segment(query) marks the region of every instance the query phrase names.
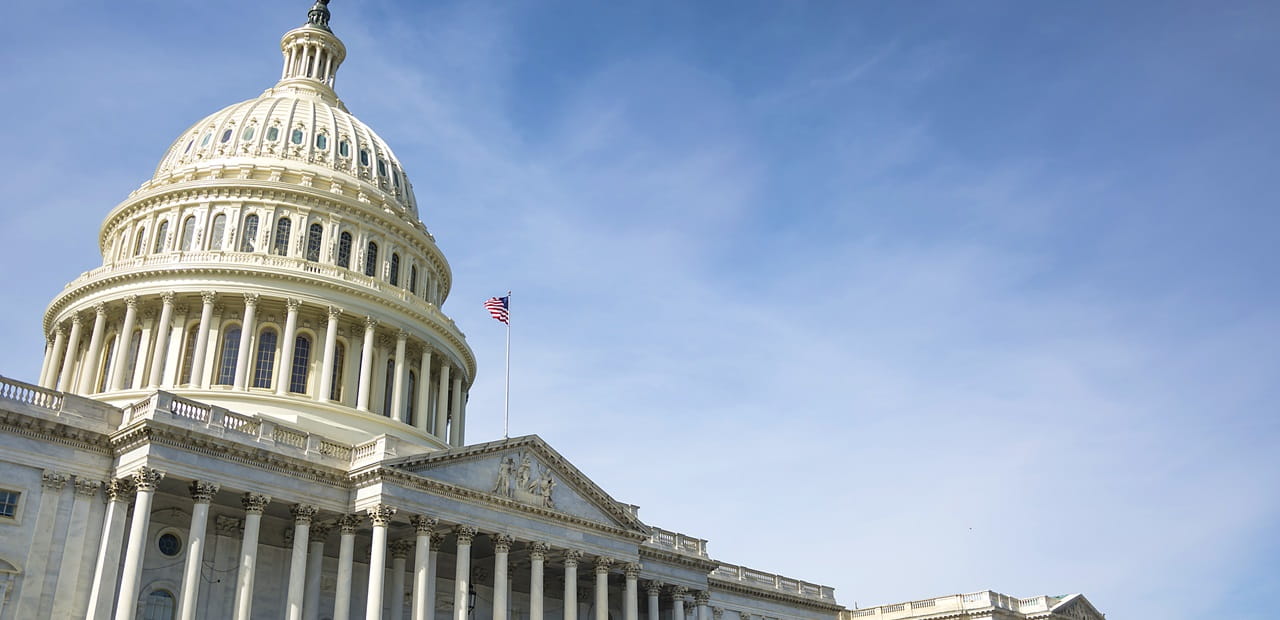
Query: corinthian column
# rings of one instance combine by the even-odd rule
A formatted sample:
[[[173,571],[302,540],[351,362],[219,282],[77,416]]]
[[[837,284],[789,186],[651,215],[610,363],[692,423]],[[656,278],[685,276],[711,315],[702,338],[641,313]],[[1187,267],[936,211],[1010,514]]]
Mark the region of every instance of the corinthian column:
[[[511,536],[503,534],[496,534],[491,538],[495,553],[494,564],[494,589],[493,620],[507,620],[508,600],[508,561],[510,548],[513,541]]]
[[[660,620],[660,602],[659,597],[664,583],[654,580],[646,582],[647,608],[648,620]]]
[[[357,396],[357,410],[369,412],[369,400],[371,388],[373,358],[375,342],[375,330],[378,322],[370,317],[366,317],[363,344],[361,354],[361,363],[359,371],[359,382]]]
[[[133,497],[134,490],[130,479],[111,479],[104,486],[107,504],[86,615],[86,620],[108,620],[112,611],[120,562],[120,556],[123,540],[124,523],[129,503]]]
[[[531,561],[530,584],[530,620],[543,620],[544,614],[544,564],[548,545],[543,542],[532,542],[528,546]]]
[[[234,605],[235,613],[234,620],[250,620],[251,616],[256,566],[258,539],[262,515],[270,501],[271,497],[261,494],[245,493],[242,499],[242,504],[246,512],[242,541],[241,556],[237,577],[237,586]]]
[[[349,620],[350,614],[350,597],[353,568],[354,542],[356,531],[361,523],[362,519],[358,514],[348,514],[339,518],[337,523],[340,530],[340,544],[337,579],[335,590],[335,606],[333,620]]]
[[[244,293],[245,307],[237,353],[236,367],[233,382],[234,389],[242,391],[246,389],[250,363],[253,336],[256,331],[256,309],[259,299],[259,295],[255,293]]]
[[[417,428],[425,433],[431,433],[430,420],[430,383],[431,361],[432,352],[429,346],[424,346],[421,359],[417,385],[418,394],[408,396],[412,398],[417,398],[417,405],[418,419],[414,422]]]
[[[80,610],[76,609],[78,592],[82,586],[80,578],[87,554],[85,539],[89,529],[88,516],[91,504],[102,484],[100,481],[77,476],[74,482],[73,502],[58,574],[51,617],[58,618],[67,618],[79,615]]]
[[[123,390],[127,371],[126,366],[136,320],[137,300],[136,294],[125,297],[126,311],[121,331],[117,338],[114,358],[111,368],[111,373],[109,389],[114,390]]]
[[[710,615],[710,611],[708,606],[709,602],[709,592],[705,590],[702,590],[695,593],[695,602],[697,606],[697,620],[711,620]]]
[[[213,497],[221,487],[215,483],[194,481],[190,483],[189,490],[193,500],[193,508],[188,537],[188,546],[181,586],[178,617],[182,620],[193,620],[196,616],[196,609],[201,576],[200,572],[203,565],[203,557],[209,508]]]
[[[413,620],[428,620],[428,610],[434,610],[434,581],[435,573],[434,558],[431,549],[431,539],[439,520],[425,516],[414,516],[410,521],[415,530],[415,557],[411,607]]]
[[[608,578],[610,567],[613,562],[611,559],[597,556],[594,564],[595,572],[595,620],[608,620]]]
[[[449,393],[449,382],[450,364],[446,361],[441,364],[439,375],[439,383],[437,395],[437,400],[435,430],[435,434],[442,442],[448,442],[447,430]]]
[[[414,547],[414,543],[407,540],[395,540],[388,545],[392,559],[391,584],[391,598],[389,608],[389,620],[402,620],[406,590],[405,578],[407,557]]]
[[[564,620],[576,620],[578,607],[577,582],[577,568],[582,555],[582,551],[570,549],[565,552],[564,561],[565,568],[564,581]]]
[[[211,291],[205,291],[201,293],[202,307],[196,342],[191,367],[190,385],[202,387],[208,387],[204,377],[204,369],[206,353],[208,349],[209,333],[212,327],[212,317],[214,304],[216,300],[216,294]]]
[[[624,620],[638,620],[638,602],[637,581],[641,566],[636,563],[628,563],[624,565],[625,586],[624,605]]]
[[[381,620],[383,607],[383,582],[385,576],[387,529],[396,510],[394,507],[384,504],[379,504],[372,507],[367,511],[373,526],[371,550],[370,554],[368,588],[365,620]]]
[[[144,466],[134,474],[133,481],[136,492],[136,497],[125,559],[122,573],[115,618],[134,618],[139,591],[144,551],[146,547],[149,521],[154,494],[159,482],[164,476],[163,472]]]
[[[307,557],[309,530],[312,520],[318,510],[316,506],[300,504],[295,504],[290,508],[290,512],[294,519],[294,534],[287,595],[287,608],[286,619],[291,620],[302,620],[305,590]]]
[[[685,616],[684,607],[685,601],[685,597],[688,591],[687,587],[681,586],[674,586],[671,592],[671,598],[673,606],[673,618],[676,620],[684,620]]]
[[[395,420],[407,422],[412,422],[403,419],[405,411],[404,402],[404,385],[407,368],[406,351],[408,332],[402,329],[397,334],[395,349],[395,356],[392,401],[383,405],[387,408],[386,415]]]
[[[43,387],[53,389],[66,347],[66,331],[62,326],[56,326],[54,332],[55,335],[46,369],[42,375],[39,386]]]
[[[72,327],[63,358],[61,372],[57,384],[57,391],[69,391],[73,382],[72,374],[75,361],[83,328],[83,318],[77,313],[72,316]]]
[[[95,380],[99,367],[101,355],[102,342],[105,335],[106,308],[104,303],[97,303],[95,307],[95,318],[91,334],[90,343],[83,362],[79,385],[79,393],[90,394],[97,392]]]
[[[467,620],[470,585],[470,553],[473,540],[478,531],[475,527],[467,526],[461,526],[456,530],[457,544],[456,559],[455,563],[454,620]]]
[[[321,587],[324,553],[324,541],[330,530],[330,525],[312,524],[309,533],[309,544],[308,563],[306,571],[306,584],[303,609],[303,620],[318,620],[319,614]]]
[[[332,383],[336,352],[338,325],[338,320],[343,310],[330,306],[327,310],[328,319],[325,337],[325,345],[322,364],[319,389],[316,395],[316,400],[322,402],[329,401],[332,391]]]
[[[161,314],[159,320],[153,327],[155,335],[155,344],[152,349],[151,360],[151,368],[147,384],[147,388],[155,388],[160,385],[168,350],[168,343],[172,326],[172,315],[174,307],[174,294],[169,291],[161,295],[162,303]]]
[[[282,344],[282,354],[276,389],[277,394],[284,395],[290,392],[296,336],[298,314],[301,303],[298,299],[286,299],[286,321]]]
[[[460,374],[453,378],[453,395],[451,399],[451,410],[452,424],[450,430],[450,438],[449,443],[453,446],[459,447],[464,445],[464,423],[462,415],[462,403],[464,396],[462,388],[462,375]]]

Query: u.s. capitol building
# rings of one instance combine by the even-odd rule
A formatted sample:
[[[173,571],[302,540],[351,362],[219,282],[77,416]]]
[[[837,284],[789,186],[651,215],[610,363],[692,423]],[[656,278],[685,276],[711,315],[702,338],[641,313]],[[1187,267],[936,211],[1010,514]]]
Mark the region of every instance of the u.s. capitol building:
[[[951,618],[1101,618],[1082,595],[1018,599],[990,591],[857,610],[843,608],[831,587],[712,559],[702,538],[645,524],[636,507],[615,499],[535,435],[468,445],[466,404],[477,362],[463,335],[442,309],[454,274],[419,216],[410,179],[387,143],[342,105],[333,80],[348,51],[331,30],[326,0],[281,39],[284,64],[280,81],[258,97],[229,106],[196,122],[166,149],[152,177],[107,214],[99,235],[103,264],[70,283],[49,305],[42,324],[49,339],[39,377],[32,383],[0,379],[0,620],[180,618],[607,620],[745,620]]]

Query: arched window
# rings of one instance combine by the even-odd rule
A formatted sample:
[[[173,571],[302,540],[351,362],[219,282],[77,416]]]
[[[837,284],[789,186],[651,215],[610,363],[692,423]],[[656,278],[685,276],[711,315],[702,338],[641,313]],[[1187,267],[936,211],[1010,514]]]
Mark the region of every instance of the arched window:
[[[103,347],[104,355],[100,365],[101,370],[97,390],[95,391],[102,392],[108,388],[108,378],[111,372],[115,349],[117,345],[118,338],[114,336],[108,338],[105,346]]]
[[[392,411],[394,387],[395,363],[395,359],[388,359],[386,371],[386,379],[384,389],[383,416],[395,418],[395,412]]]
[[[350,262],[352,246],[352,237],[350,233],[346,232],[342,232],[339,238],[338,254],[337,261],[338,266],[345,268],[350,268]]]
[[[184,342],[183,356],[180,371],[180,384],[190,384],[192,379],[192,369],[199,327],[198,324],[194,324],[187,330],[185,344]]]
[[[231,326],[223,332],[216,385],[233,385],[235,376],[237,360],[241,343],[241,336],[242,332],[240,326]]]
[[[241,252],[252,252],[255,248],[259,217],[255,214],[250,214],[245,217],[242,235]]]
[[[280,218],[277,223],[273,247],[273,253],[282,256],[287,255],[288,251],[289,239],[291,231],[291,220],[288,218]]]
[[[341,402],[342,397],[342,385],[344,369],[345,355],[345,345],[341,342],[336,342],[332,373],[330,378],[331,382],[330,392],[328,396],[330,400]]]
[[[146,229],[140,227],[136,234],[133,255],[137,256],[141,255],[145,247],[146,235]]]
[[[416,294],[417,292],[418,270],[416,265],[412,265],[410,271],[410,279],[409,277],[408,287],[411,294]]]
[[[400,258],[397,253],[393,253],[391,257],[389,279],[391,285],[398,286],[399,280],[399,274]]]
[[[276,353],[277,337],[276,331],[270,328],[266,328],[259,334],[255,363],[253,387],[258,388],[271,388]]]
[[[311,348],[311,339],[305,335],[298,335],[295,340],[294,355],[290,379],[290,392],[306,394],[307,390],[307,382]]]
[[[143,612],[143,620],[172,620],[175,616],[175,599],[172,593],[165,590],[154,590],[147,596],[145,606]]]
[[[370,241],[367,246],[367,250],[365,258],[365,275],[373,277],[377,274],[378,252],[378,245],[374,242]]]
[[[142,330],[134,330],[130,339],[123,385],[124,389],[133,389],[133,378],[136,371],[142,335]]]
[[[185,218],[182,226],[180,246],[180,251],[186,252],[191,250],[194,237],[196,221],[196,217],[192,215]]]
[[[154,239],[153,253],[159,253],[163,251],[168,229],[168,220],[159,223]]]
[[[214,250],[222,250],[226,227],[226,215],[220,213],[214,217],[211,229],[209,249]]]
[[[315,262],[319,261],[323,236],[323,226],[318,223],[314,223],[309,226],[307,247],[306,254],[306,260]]]
[[[412,370],[408,371],[407,386],[407,409],[404,421],[411,424],[414,423],[416,410],[415,409],[416,399],[415,395],[417,390],[417,374]]]

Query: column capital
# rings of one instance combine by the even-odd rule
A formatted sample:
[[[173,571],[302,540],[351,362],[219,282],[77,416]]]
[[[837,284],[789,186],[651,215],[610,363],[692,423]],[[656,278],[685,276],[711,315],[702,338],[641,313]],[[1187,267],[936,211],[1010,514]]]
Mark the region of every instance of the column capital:
[[[137,295],[129,295],[124,297],[124,301],[127,308],[136,309],[137,305]]]
[[[50,471],[45,471],[42,475],[42,487],[49,488],[58,491],[62,490],[71,478],[69,474]]]
[[[207,306],[210,306],[214,304],[217,298],[216,292],[212,291],[201,291],[200,295],[202,300],[202,303]]]
[[[288,312],[296,313],[299,309],[301,305],[301,300],[293,298],[288,298],[285,300],[286,306]]]
[[[76,476],[74,483],[74,491],[76,495],[91,497],[96,496],[102,485],[101,481],[89,479],[81,476]]]
[[[659,596],[664,585],[661,581],[654,580],[650,580],[645,583],[646,594],[649,596],[654,597]]]
[[[423,515],[418,515],[410,518],[410,524],[414,527],[416,535],[431,535],[438,524],[438,519],[436,518]]]
[[[345,514],[338,518],[337,525],[342,534],[353,534],[360,526],[363,520],[361,516],[357,514]]]
[[[268,495],[246,492],[242,497],[242,505],[246,512],[250,514],[262,514],[272,499]]]
[[[705,590],[698,590],[694,595],[695,604],[701,606],[709,604],[710,597],[709,592]]]
[[[133,475],[134,486],[137,491],[153,491],[157,488],[159,481],[165,477],[165,473],[150,467],[142,466]]]
[[[66,329],[59,324],[54,326],[53,334],[54,340],[58,336],[66,336]]]
[[[165,292],[161,294],[162,304],[172,306],[174,302],[175,298],[175,293],[171,292]]]
[[[670,597],[672,601],[678,601],[683,602],[685,597],[688,593],[688,588],[685,586],[672,586],[670,593]]]
[[[228,536],[228,537],[241,535],[244,526],[242,521],[244,520],[224,515],[217,515],[215,519],[215,532],[219,535]]]
[[[473,541],[478,532],[478,528],[468,525],[462,525],[455,529],[458,544],[463,544],[470,545]]]
[[[313,505],[299,504],[295,504],[290,507],[290,512],[294,520],[295,525],[309,525],[318,511],[317,507]]]
[[[195,503],[211,503],[213,497],[220,489],[220,485],[216,483],[201,481],[192,481],[189,486],[189,491]]]
[[[378,320],[371,317],[364,317],[364,325],[366,330],[372,330],[376,328],[378,324]]]
[[[431,551],[440,551],[446,538],[445,534],[436,532],[438,533],[431,533],[429,542]]]
[[[406,559],[415,547],[415,542],[410,540],[398,539],[390,542],[389,547],[390,554],[393,559]]]
[[[624,576],[628,579],[637,579],[642,567],[639,563],[629,562],[623,565]]]
[[[597,574],[604,574],[609,572],[611,566],[614,562],[613,559],[602,556],[597,556],[594,561],[594,569]]]
[[[135,492],[131,478],[114,478],[105,482],[104,489],[108,501],[121,501],[126,502],[130,501]]]
[[[252,307],[257,305],[259,301],[260,295],[257,293],[244,293],[244,302],[247,307]]]
[[[334,525],[327,523],[313,523],[309,529],[309,538],[310,542],[323,542],[331,530]]]
[[[104,302],[99,302],[93,306],[96,316],[104,316],[107,314],[106,303]]]
[[[564,562],[566,567],[577,567],[579,561],[583,556],[583,552],[575,549],[567,549],[564,554]]]
[[[723,616],[725,610],[721,607],[712,607],[712,613],[715,620],[720,620]]]
[[[512,536],[505,534],[495,534],[491,536],[491,541],[494,547],[495,552],[502,553],[508,553],[514,541]]]
[[[366,511],[374,527],[380,526],[385,527],[389,525],[393,516],[398,511],[395,507],[385,504],[378,504],[371,507]]]
[[[74,312],[71,317],[72,325],[83,325],[83,318],[78,312]]]
[[[527,548],[531,559],[544,560],[546,556],[549,546],[546,542],[538,541],[527,543]]]
[[[402,328],[397,331],[397,336],[396,334],[397,341],[407,341],[410,335],[408,331]]]
[[[343,313],[342,309],[335,306],[327,306],[327,313],[329,320],[337,320],[339,316]]]

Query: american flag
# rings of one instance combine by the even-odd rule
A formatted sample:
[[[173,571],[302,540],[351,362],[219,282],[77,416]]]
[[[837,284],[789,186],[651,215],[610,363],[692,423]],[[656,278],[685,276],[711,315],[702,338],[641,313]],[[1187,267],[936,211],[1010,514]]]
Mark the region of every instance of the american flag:
[[[499,321],[509,325],[509,297],[493,297],[486,301],[483,305],[493,318]]]

